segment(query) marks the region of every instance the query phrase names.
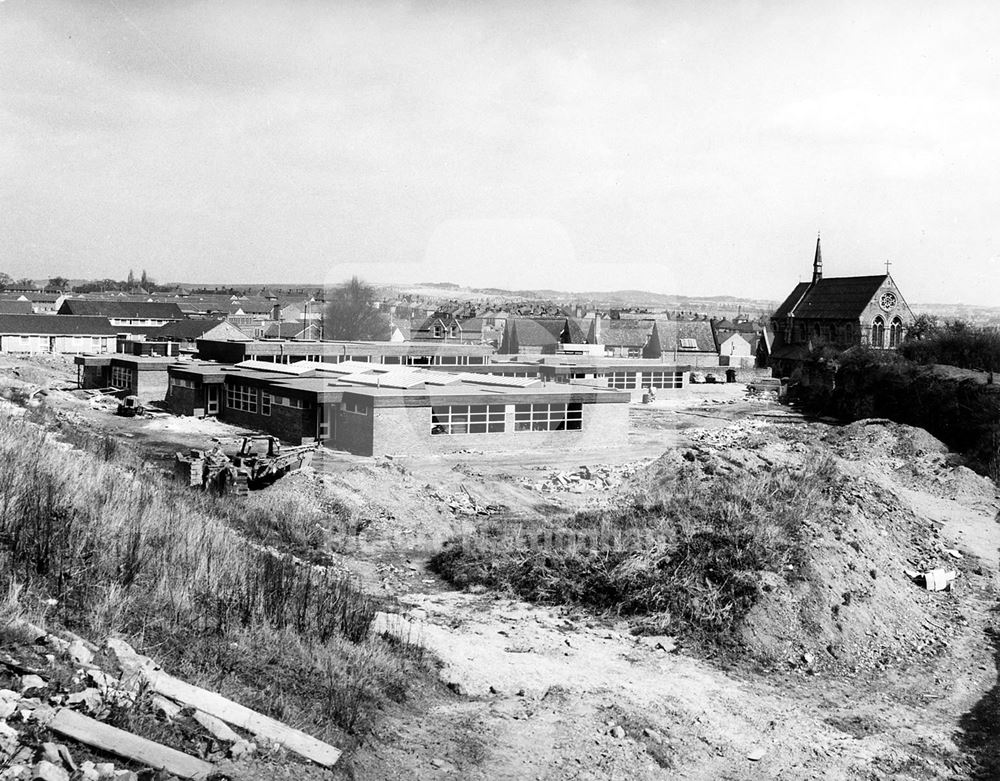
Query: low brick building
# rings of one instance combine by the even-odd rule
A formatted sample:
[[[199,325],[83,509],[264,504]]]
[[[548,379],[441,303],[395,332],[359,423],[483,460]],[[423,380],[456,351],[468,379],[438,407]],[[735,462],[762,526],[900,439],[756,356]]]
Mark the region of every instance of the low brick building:
[[[654,360],[636,359],[590,358],[586,357],[574,358],[567,357],[557,360],[547,359],[539,367],[539,377],[547,381],[593,387],[597,387],[630,392],[635,400],[641,397],[644,391],[678,391],[686,387],[690,375],[691,365],[681,365]]]
[[[124,395],[136,395],[144,403],[163,400],[168,390],[168,376],[167,369],[176,359],[172,357],[117,354],[110,355],[77,355],[74,360],[77,367],[77,380],[81,388],[90,389],[116,388]]]
[[[535,378],[447,372],[353,362],[334,364],[301,361],[286,366],[248,360],[232,367],[208,362],[175,363],[169,367],[168,407],[178,414],[215,415],[232,424],[263,431],[295,444],[318,440],[331,447],[362,455],[451,451],[470,448],[491,452],[625,445],[630,393],[606,389],[547,385]]]

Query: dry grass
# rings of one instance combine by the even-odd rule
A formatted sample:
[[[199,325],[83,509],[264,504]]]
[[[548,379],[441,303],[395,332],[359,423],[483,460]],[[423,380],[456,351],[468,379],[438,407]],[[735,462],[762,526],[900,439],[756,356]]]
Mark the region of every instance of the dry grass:
[[[26,588],[24,596],[12,592],[0,608],[0,618],[50,599],[58,601],[47,618],[100,640],[106,634],[118,633],[196,682],[206,683],[327,738],[365,731],[385,703],[402,700],[420,676],[423,663],[413,649],[369,636],[376,605],[349,578],[272,551],[234,531],[227,520],[239,513],[232,506],[163,481],[155,470],[146,469],[134,452],[113,440],[68,434],[79,448],[59,440],[29,421],[0,420],[0,455],[6,467],[0,471],[0,569]],[[257,507],[251,529],[273,529],[272,541],[302,541],[316,518],[279,517],[283,507]]]

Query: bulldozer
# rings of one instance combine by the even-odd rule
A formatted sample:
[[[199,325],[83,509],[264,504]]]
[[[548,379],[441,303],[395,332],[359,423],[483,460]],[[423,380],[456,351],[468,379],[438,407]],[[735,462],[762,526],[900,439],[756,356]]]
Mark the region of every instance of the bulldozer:
[[[233,455],[226,454],[219,443],[208,451],[194,449],[185,453],[177,452],[175,463],[175,474],[191,486],[214,490],[220,493],[241,496],[247,496],[250,490],[265,487],[284,475],[297,470],[308,464],[320,443],[300,446],[283,447],[275,437],[270,436],[242,437],[238,450]]]

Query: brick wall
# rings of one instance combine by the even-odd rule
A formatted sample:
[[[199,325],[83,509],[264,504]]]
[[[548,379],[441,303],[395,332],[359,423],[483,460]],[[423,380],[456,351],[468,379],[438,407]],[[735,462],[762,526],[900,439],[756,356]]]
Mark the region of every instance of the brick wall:
[[[361,415],[347,412],[337,409],[338,405],[332,405],[335,411],[330,413],[336,415],[336,422],[333,439],[332,446],[336,448],[363,455],[371,455],[373,451],[373,412],[376,421],[381,425],[389,419],[382,413],[396,411],[391,409],[369,408],[368,415]],[[425,408],[429,417],[429,408]]]
[[[171,385],[166,396],[167,407],[173,414],[201,416],[205,414],[203,405],[204,391],[203,387],[189,388]]]
[[[258,399],[258,412],[254,413],[224,407],[220,408],[220,419],[229,424],[259,431],[263,431],[293,445],[301,444],[305,441],[312,441],[315,437],[315,409],[295,408],[272,404],[270,416],[259,413],[261,408]]]
[[[132,385],[133,393],[143,402],[160,401],[166,398],[168,390],[168,378],[166,369],[151,371],[132,370]]]
[[[87,389],[107,388],[110,384],[110,367],[106,365],[102,366],[84,365],[81,371],[82,388]]]

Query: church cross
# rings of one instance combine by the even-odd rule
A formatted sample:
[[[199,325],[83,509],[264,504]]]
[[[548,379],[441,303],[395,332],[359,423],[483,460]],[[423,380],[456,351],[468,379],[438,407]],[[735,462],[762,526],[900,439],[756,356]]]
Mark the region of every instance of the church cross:
[[[891,261],[887,259],[885,262],[886,269],[886,273],[888,276],[889,272],[889,268],[891,264],[892,265]]]

